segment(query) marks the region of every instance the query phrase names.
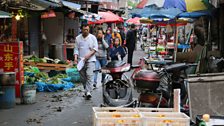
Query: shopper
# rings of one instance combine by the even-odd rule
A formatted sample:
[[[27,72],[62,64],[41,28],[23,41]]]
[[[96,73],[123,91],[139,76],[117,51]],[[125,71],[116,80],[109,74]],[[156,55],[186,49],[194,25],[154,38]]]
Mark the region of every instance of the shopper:
[[[102,67],[106,66],[107,62],[107,53],[109,46],[105,40],[104,41],[104,37],[103,30],[98,30],[97,33],[98,48],[98,52],[96,52],[96,70],[100,69],[100,67]],[[94,83],[93,87],[96,88],[97,84],[98,72],[97,70],[95,73],[94,79]],[[106,74],[102,73],[102,77],[101,84],[104,81],[105,75]]]
[[[125,56],[125,51],[123,47],[121,46],[120,45],[120,39],[119,38],[115,38],[114,41],[114,47],[110,49],[109,55],[110,55],[111,60],[123,60],[123,59]]]
[[[117,29],[114,29],[112,35],[112,39],[119,38],[120,43],[118,44],[121,45],[122,45],[122,39],[120,33],[119,34]],[[113,44],[114,44],[114,43],[113,42]]]
[[[126,39],[126,46],[128,49],[128,63],[132,65],[133,53],[135,49],[136,42],[137,36],[136,35],[137,33],[136,32],[135,25],[133,24],[131,24],[131,29],[127,32]]]
[[[97,40],[95,36],[89,33],[90,28],[89,28],[88,24],[82,24],[81,28],[82,30],[82,34],[78,35],[76,38],[75,46],[74,51],[74,63],[77,64],[78,62],[78,60],[83,60],[85,63],[83,68],[79,71],[84,89],[85,90],[85,94],[84,96],[88,99],[92,98],[91,94],[93,83],[94,75],[93,71],[95,70],[95,66],[96,58],[95,54],[98,50],[98,45]]]
[[[112,47],[112,37],[110,29],[108,29],[107,28],[106,33],[104,38],[106,42],[107,42],[111,49]]]

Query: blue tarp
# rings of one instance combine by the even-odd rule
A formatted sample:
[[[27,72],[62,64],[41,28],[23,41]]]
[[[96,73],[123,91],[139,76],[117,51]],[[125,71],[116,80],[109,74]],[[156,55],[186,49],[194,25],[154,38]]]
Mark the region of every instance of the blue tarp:
[[[24,75],[25,76],[34,77],[35,73],[33,72],[26,72],[25,70]]]
[[[205,11],[201,11],[191,12],[184,12],[179,14],[178,17],[181,18],[197,18],[203,16],[207,16],[212,15],[211,12],[212,11],[206,10]]]
[[[207,16],[212,15],[211,12],[211,10],[204,10],[200,11],[190,12],[182,11],[184,10],[184,7],[180,7],[183,5],[181,4],[179,5],[175,5],[178,7],[176,8],[172,7],[170,8],[167,4],[166,8],[160,8],[155,5],[151,5],[146,7],[142,9],[134,9],[129,13],[133,16],[131,17],[142,17],[154,19],[157,18],[168,18],[172,19],[176,17],[181,18],[197,18],[203,16]],[[183,9],[183,10],[180,10],[179,7]]]
[[[75,86],[72,82],[68,82],[64,81],[63,84],[47,84],[43,82],[36,82],[37,90],[37,91],[42,92],[55,92],[59,90],[65,90],[65,91],[70,89],[74,87]]]
[[[177,8],[181,10],[182,11],[187,11],[185,0],[165,0],[163,7],[166,8]]]
[[[159,8],[155,5],[151,5],[153,6],[148,6],[142,9],[135,9],[132,11],[131,12],[132,16],[135,17],[144,17],[153,19],[154,18],[168,18],[172,19],[176,17],[176,16],[182,12],[183,11],[178,10],[180,9],[174,8],[170,8],[166,9],[162,8]]]

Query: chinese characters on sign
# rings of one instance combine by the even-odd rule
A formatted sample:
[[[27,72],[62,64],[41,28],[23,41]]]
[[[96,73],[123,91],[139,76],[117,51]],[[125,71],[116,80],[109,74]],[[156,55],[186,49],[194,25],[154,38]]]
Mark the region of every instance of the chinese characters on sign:
[[[3,57],[4,65],[4,69],[7,69],[5,70],[10,71],[14,68],[13,63],[13,53],[12,55],[13,51],[13,47],[10,45],[8,44],[4,46],[4,52]]]
[[[23,43],[21,42],[3,42],[5,43],[0,43],[0,72],[16,72],[16,96],[19,97],[20,97],[20,88],[21,86],[24,82],[24,78],[23,61]]]

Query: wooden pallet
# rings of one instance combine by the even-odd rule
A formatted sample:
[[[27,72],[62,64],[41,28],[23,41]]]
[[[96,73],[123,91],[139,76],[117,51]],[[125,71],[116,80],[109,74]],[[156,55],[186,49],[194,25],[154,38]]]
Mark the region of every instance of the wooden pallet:
[[[53,70],[62,71],[67,70],[65,69],[71,67],[71,65],[58,64],[48,63],[40,63],[28,62],[24,62],[24,65],[28,65],[37,67],[42,70]]]

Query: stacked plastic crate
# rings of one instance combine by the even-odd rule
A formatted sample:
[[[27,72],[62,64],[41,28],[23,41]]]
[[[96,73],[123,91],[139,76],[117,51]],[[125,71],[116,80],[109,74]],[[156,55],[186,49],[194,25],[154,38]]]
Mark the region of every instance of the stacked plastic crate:
[[[108,107],[102,108],[94,107],[93,110],[93,114],[94,126],[190,126],[190,119],[186,114],[178,112],[174,112],[172,108],[118,108]]]

